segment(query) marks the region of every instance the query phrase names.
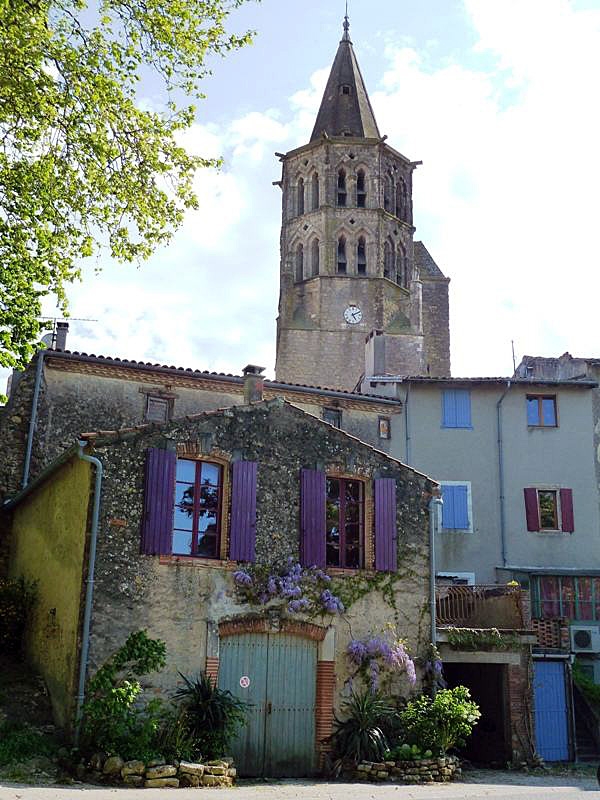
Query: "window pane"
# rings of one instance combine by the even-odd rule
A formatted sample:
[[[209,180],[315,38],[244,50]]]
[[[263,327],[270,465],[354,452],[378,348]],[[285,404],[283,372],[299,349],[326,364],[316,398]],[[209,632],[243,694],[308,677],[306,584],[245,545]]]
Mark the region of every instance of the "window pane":
[[[330,527],[328,523],[326,538],[326,560],[327,566],[340,566],[339,537],[339,528],[334,525]]]
[[[541,605],[542,614],[543,618],[555,618],[560,616],[560,609],[558,600],[559,594],[558,578],[554,576],[540,576],[539,581]]]
[[[569,619],[575,619],[575,595],[574,578],[562,576],[560,580],[561,584],[562,614],[565,617]]]
[[[600,620],[600,578],[594,576],[593,580],[594,598],[593,602],[594,606],[594,620]]]
[[[557,530],[556,500],[556,491],[538,491],[538,498],[540,513],[540,527],[543,529]]]
[[[195,470],[197,462],[183,459],[177,459],[176,476],[176,480],[190,483],[194,483],[195,479]]]
[[[345,550],[345,567],[350,568],[360,568],[360,527],[358,523],[354,523],[345,525]]]
[[[591,620],[594,618],[592,604],[592,579],[588,577],[577,577],[578,609],[577,618],[581,620]]]
[[[543,424],[546,426],[556,426],[555,402],[554,398],[542,398]]]
[[[194,486],[191,484],[176,483],[175,504],[173,522],[173,527],[179,529],[192,531],[193,515],[194,491]]]
[[[181,531],[174,531],[172,549],[173,554],[184,555],[191,555],[192,549],[192,534]]]
[[[218,558],[217,545],[217,535],[210,530],[205,534],[199,535],[198,544],[198,555],[209,558]]]
[[[530,425],[539,425],[539,406],[537,397],[528,397],[526,402],[527,404],[527,423]]]
[[[199,533],[212,533],[216,534],[217,528],[217,515],[215,511],[209,510],[200,510],[198,517],[198,529]]]
[[[361,508],[360,504],[356,503],[347,503],[345,509],[345,517],[346,523],[353,523],[358,524],[360,520],[360,516]]]
[[[219,491],[217,487],[202,486],[200,492],[200,507],[201,511],[212,511],[216,514],[218,507],[219,495]]]
[[[204,485],[209,484],[215,486],[219,486],[220,470],[219,465],[211,463],[203,462],[202,464],[201,483]]]
[[[331,478],[327,478],[326,485],[327,500],[329,505],[329,501],[333,502],[339,500],[339,495],[340,481],[336,479]]]
[[[360,496],[361,482],[349,480],[344,482],[345,488],[345,499],[347,503],[352,502],[360,502]]]

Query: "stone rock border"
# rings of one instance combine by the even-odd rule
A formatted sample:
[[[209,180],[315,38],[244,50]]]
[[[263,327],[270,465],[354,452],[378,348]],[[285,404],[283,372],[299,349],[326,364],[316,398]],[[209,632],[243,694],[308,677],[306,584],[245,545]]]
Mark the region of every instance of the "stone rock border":
[[[440,782],[449,782],[462,774],[458,757],[454,756],[444,756],[437,758],[403,761],[389,761],[377,763],[368,761],[361,762],[348,776],[357,781],[386,782],[409,784]]]
[[[126,762],[118,756],[105,757],[99,753],[93,755],[87,765],[82,763],[77,766],[76,772],[79,779],[103,784],[132,786],[144,788],[217,787],[234,785],[237,773],[231,758],[208,761],[204,763],[197,763],[182,761],[169,765],[162,759],[157,759],[147,762],[136,760]]]

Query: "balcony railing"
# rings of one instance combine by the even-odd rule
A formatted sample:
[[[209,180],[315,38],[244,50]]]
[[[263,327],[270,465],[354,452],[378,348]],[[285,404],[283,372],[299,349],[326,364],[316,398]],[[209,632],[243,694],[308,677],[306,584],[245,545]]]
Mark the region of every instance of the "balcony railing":
[[[450,626],[480,628],[491,628],[519,630],[529,627],[528,609],[528,592],[517,587],[497,585],[450,585],[436,587],[436,621],[438,627]]]

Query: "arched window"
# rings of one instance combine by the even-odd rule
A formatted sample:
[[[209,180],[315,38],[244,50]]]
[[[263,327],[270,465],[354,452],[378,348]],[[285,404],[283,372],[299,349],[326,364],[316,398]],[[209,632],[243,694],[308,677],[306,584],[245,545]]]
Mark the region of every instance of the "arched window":
[[[356,180],[356,203],[357,207],[362,208],[366,208],[366,192],[365,173],[361,168],[357,173]]]
[[[365,239],[362,235],[358,238],[357,249],[357,273],[360,275],[365,275],[367,271],[366,252],[366,244]]]
[[[346,274],[347,270],[346,245],[346,240],[344,236],[341,236],[338,241],[337,248],[337,273],[342,274]]]
[[[312,177],[311,186],[311,204],[312,210],[318,209],[320,204],[319,195],[319,178],[317,173],[314,173]]]
[[[407,209],[406,205],[407,199],[407,190],[405,182],[401,177],[396,188],[396,215],[399,219],[406,220],[407,218]]]
[[[317,276],[319,273],[319,239],[313,239],[311,247],[311,272],[312,276]]]
[[[405,250],[401,243],[399,244],[397,250],[396,277],[396,281],[400,286],[407,287],[407,262]]]
[[[346,198],[347,194],[346,189],[346,173],[344,169],[340,169],[338,173],[337,182],[337,206],[346,206]]]
[[[298,182],[297,189],[297,209],[298,215],[304,214],[304,181],[301,177]]]
[[[296,282],[304,280],[304,255],[303,246],[300,242],[296,249],[296,262],[295,266],[296,278]]]
[[[384,209],[392,214],[393,210],[393,202],[394,200],[393,195],[394,193],[392,176],[390,174],[386,174],[384,178]]]
[[[394,243],[387,239],[384,243],[384,276],[391,280],[395,280],[394,249],[395,251]]]

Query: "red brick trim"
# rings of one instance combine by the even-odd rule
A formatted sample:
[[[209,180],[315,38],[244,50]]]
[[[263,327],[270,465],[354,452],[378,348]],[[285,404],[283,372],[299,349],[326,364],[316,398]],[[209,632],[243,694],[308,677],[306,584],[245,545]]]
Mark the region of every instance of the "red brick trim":
[[[219,625],[219,634],[220,638],[239,634],[266,633],[274,633],[272,625],[269,619],[263,618],[246,618],[222,622]],[[320,626],[300,621],[280,620],[279,632],[310,639],[314,641],[322,641],[325,637],[326,633],[326,629]]]
[[[318,661],[317,665],[316,688],[316,745],[320,768],[322,768],[325,753],[331,748],[322,741],[331,735],[333,728],[334,715],[333,706],[336,681],[334,661]]]
[[[205,673],[207,677],[209,677],[216,686],[218,678],[219,662],[219,657],[211,657],[207,656],[206,659]]]

